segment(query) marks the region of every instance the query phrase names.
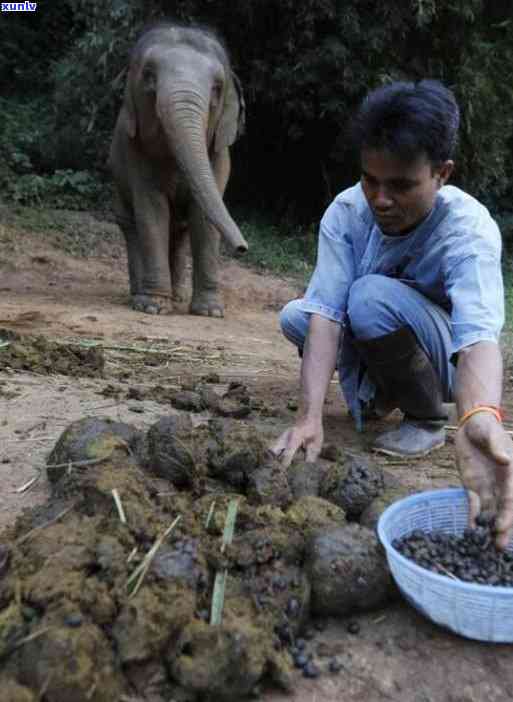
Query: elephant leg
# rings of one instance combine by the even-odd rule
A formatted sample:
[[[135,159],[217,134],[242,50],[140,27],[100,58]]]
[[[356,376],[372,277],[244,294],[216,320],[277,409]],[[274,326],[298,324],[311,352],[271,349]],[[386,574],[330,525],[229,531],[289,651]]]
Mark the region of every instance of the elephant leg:
[[[224,308],[218,291],[219,283],[219,254],[220,234],[213,226],[208,223],[199,208],[194,207],[191,213],[191,247],[193,263],[193,293],[190,308],[190,314],[217,317],[224,317]]]
[[[169,225],[170,221],[169,206],[166,196],[158,191],[145,192],[141,186],[136,192],[134,207],[138,237],[137,241],[141,264],[141,284],[137,293],[132,295],[132,305],[134,309],[150,314],[170,313],[172,309],[170,272],[169,267]]]
[[[186,303],[189,297],[188,287],[187,262],[187,249],[188,227],[185,222],[175,222],[170,231],[170,238],[169,261],[171,275],[172,289],[172,296],[173,302],[180,304]]]
[[[133,296],[139,293],[142,287],[142,262],[139,250],[137,232],[133,212],[123,201],[118,192],[116,192],[114,198],[114,211],[118,225],[123,233],[126,245],[129,279],[130,294]]]
[[[193,263],[193,293],[190,308],[190,314],[217,317],[224,317],[224,308],[219,291],[219,258],[220,234],[206,219],[200,209],[195,204],[191,209],[190,225],[191,233],[191,248]],[[223,196],[228,180],[230,172],[230,161],[229,152],[227,148],[215,156],[212,166],[216,182],[221,195]]]

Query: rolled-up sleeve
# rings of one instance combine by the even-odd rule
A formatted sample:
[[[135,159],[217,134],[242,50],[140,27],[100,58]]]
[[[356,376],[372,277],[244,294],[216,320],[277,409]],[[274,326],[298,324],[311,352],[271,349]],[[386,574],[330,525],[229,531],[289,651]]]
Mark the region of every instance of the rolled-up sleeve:
[[[452,305],[451,318],[453,334],[453,353],[480,341],[488,341],[497,342],[504,323],[504,293],[500,257],[488,251],[474,252],[461,260],[450,270],[446,279],[446,289]]]
[[[326,211],[320,226],[316,267],[301,305],[303,311],[316,314],[342,324],[345,322],[349,289],[355,277],[355,268],[354,253],[351,235],[350,213],[347,206],[342,202],[335,200]]]

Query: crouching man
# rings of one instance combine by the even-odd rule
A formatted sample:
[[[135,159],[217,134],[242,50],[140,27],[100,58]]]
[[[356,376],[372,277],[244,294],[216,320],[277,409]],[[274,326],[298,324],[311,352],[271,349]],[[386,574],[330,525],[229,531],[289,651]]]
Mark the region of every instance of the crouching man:
[[[496,224],[483,204],[456,187],[446,185],[451,174],[459,124],[459,111],[453,94],[437,81],[426,80],[416,83],[397,82],[368,94],[354,120],[353,137],[361,159],[361,181],[336,197],[321,221],[316,268],[303,299],[293,300],[282,310],[280,320],[284,335],[297,346],[302,356],[300,413],[294,426],[282,434],[272,449],[287,466],[299,448],[305,449],[307,460],[316,460],[323,443],[322,407],[333,372],[337,368],[345,399],[359,430],[369,413],[383,415],[398,407],[405,417],[397,429],[378,436],[375,449],[395,456],[422,456],[445,444],[446,403],[456,401],[460,424],[456,437],[456,458],[464,485],[469,491],[471,522],[481,510],[499,509],[498,544],[504,546],[513,521],[513,445],[501,422],[502,362],[498,341],[504,318],[504,300],[501,270],[501,236]]]

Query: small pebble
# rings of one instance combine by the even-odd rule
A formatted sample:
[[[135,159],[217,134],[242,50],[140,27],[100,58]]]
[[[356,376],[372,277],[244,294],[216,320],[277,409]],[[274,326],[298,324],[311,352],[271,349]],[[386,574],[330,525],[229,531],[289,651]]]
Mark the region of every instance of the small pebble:
[[[360,626],[358,622],[353,620],[354,621],[350,621],[347,625],[347,631],[351,634],[358,634],[360,631]]]
[[[311,660],[306,663],[303,669],[303,673],[304,677],[311,678],[315,678],[319,677],[321,671]]]
[[[4,464],[7,464],[11,462],[11,459],[7,457],[3,457],[1,462]]]

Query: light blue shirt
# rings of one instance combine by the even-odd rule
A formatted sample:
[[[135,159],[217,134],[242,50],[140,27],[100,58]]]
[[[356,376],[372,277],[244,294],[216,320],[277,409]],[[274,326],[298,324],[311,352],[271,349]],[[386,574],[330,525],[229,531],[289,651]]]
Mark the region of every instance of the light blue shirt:
[[[303,311],[316,314],[345,325],[349,290],[354,280],[369,274],[380,274],[395,278],[412,287],[446,310],[450,316],[452,332],[452,354],[479,341],[497,342],[504,323],[504,296],[501,266],[501,236],[497,225],[486,208],[474,198],[454,186],[444,186],[438,191],[434,206],[427,218],[409,234],[399,237],[385,236],[376,223],[361,186],[357,184],[338,195],[324,214],[320,227],[317,264],[301,305]],[[347,376],[351,371],[343,352],[340,371]],[[354,355],[348,354],[349,362],[354,362]],[[349,404],[355,398],[345,396]]]

